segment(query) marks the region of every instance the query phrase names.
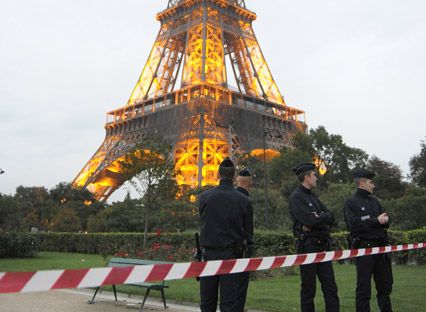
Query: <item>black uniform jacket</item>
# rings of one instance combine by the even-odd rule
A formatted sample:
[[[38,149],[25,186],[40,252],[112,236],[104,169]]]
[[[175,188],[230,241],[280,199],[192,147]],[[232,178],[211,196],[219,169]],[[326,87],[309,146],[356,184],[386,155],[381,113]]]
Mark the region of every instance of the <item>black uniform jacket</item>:
[[[235,189],[238,191],[249,197],[249,192],[244,188],[239,186]]]
[[[330,227],[334,222],[334,216],[321,202],[316,195],[302,185],[294,190],[289,199],[289,205],[290,213],[294,223],[293,226],[293,233],[298,238],[303,231],[302,226],[304,225],[311,229],[309,232],[303,232],[309,236],[328,236],[330,232]],[[315,213],[319,216],[318,217],[314,215]]]
[[[360,239],[371,240],[386,238],[386,230],[389,226],[389,221],[387,224],[381,225],[378,220],[377,217],[384,212],[384,211],[378,200],[374,197],[367,190],[357,189],[357,191],[345,202],[344,211],[345,220],[352,237],[359,237]]]
[[[219,248],[233,247],[238,245],[242,245],[245,241],[251,244],[253,235],[253,209],[248,197],[236,190],[233,185],[232,180],[226,179],[221,179],[219,186],[202,193],[199,197],[199,212],[201,219],[200,243],[202,247]]]

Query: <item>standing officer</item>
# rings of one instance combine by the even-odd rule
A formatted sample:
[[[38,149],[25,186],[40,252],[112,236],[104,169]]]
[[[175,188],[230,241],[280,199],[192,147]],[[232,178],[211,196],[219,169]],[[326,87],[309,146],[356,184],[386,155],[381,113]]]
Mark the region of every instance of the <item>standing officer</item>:
[[[243,250],[244,242],[252,239],[253,231],[253,210],[248,197],[242,194],[235,189],[233,185],[233,181],[235,174],[235,168],[233,162],[227,157],[219,166],[219,173],[220,182],[219,186],[202,193],[199,198],[199,210],[201,221],[200,242],[203,253],[203,257],[204,261],[241,258],[243,254]],[[217,308],[218,294],[218,288],[220,288],[220,310],[223,312],[233,312],[237,311],[239,302],[238,298],[240,286],[241,274],[230,274],[224,275],[205,277],[200,277],[200,289],[201,303],[200,307],[202,312],[215,312]]]
[[[349,230],[352,243],[351,248],[363,248],[383,246],[388,245],[387,232],[386,230],[389,226],[389,218],[377,199],[372,194],[375,186],[372,180],[376,173],[362,169],[353,172],[354,181],[357,187],[356,191],[346,202],[344,208],[345,221]],[[377,291],[377,301],[381,312],[392,312],[390,296],[393,282],[391,262],[388,254],[374,255],[364,256],[356,258],[357,283],[356,292],[356,312],[370,312],[370,306],[369,304],[371,296],[371,278],[373,275]]]
[[[240,170],[238,174],[236,183],[237,185],[236,189],[240,192],[249,197],[249,192],[252,186],[253,182],[252,173],[248,168],[243,168],[245,169]],[[235,312],[243,312],[247,296],[248,287],[250,278],[250,272],[242,272],[241,275],[241,283],[239,293],[239,304],[238,308]],[[242,257],[247,258],[251,257],[251,254],[253,242],[249,239],[244,245],[245,252]]]
[[[298,239],[298,245],[297,249],[298,253],[307,253],[327,251],[330,247],[330,227],[334,222],[334,218],[332,214],[311,191],[316,187],[317,178],[315,170],[315,165],[311,163],[303,163],[296,166],[293,170],[297,176],[300,183],[300,186],[294,190],[289,199],[289,207],[291,216],[294,222],[293,229],[293,233]],[[332,263],[333,262],[325,262],[321,263],[304,265],[300,265],[301,284],[301,312],[311,312],[315,311],[314,300],[316,289],[316,276],[318,276],[323,293],[327,312],[335,312],[339,311],[339,301]]]

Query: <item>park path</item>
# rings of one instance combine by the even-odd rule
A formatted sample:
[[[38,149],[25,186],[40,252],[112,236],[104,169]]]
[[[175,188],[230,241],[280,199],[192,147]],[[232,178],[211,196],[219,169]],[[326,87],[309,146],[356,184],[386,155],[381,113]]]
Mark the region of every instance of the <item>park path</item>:
[[[47,292],[16,294],[0,294],[0,311],[3,312],[92,312],[127,312],[138,311],[142,299],[134,297],[130,298],[119,295],[118,302],[115,302],[112,293],[107,292],[103,292],[97,296],[94,304],[86,304],[93,294],[93,290],[60,290]],[[172,303],[168,303],[167,312],[191,312],[200,311],[198,307],[194,306],[188,306]],[[148,299],[145,305],[144,311],[149,312],[165,311],[161,302],[154,299]]]

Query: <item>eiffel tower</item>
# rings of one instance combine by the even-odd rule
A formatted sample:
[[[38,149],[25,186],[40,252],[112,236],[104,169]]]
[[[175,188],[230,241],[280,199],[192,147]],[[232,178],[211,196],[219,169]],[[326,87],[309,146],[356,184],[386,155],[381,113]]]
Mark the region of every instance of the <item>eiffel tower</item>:
[[[73,187],[86,188],[93,193],[98,200],[105,200],[125,181],[120,171],[119,161],[152,134],[159,135],[173,147],[173,160],[178,171],[177,182],[193,187],[217,184],[216,172],[221,161],[227,156],[242,152],[269,158],[278,155],[280,147],[291,144],[291,135],[296,131],[304,131],[306,127],[304,111],[287,106],[273,78],[252,28],[252,23],[256,18],[256,14],[246,8],[245,0],[169,0],[167,8],[156,16],[161,26],[146,63],[129,99],[125,106],[107,113],[106,136],[102,144],[73,181]],[[230,86],[228,79],[233,78],[235,87]]]

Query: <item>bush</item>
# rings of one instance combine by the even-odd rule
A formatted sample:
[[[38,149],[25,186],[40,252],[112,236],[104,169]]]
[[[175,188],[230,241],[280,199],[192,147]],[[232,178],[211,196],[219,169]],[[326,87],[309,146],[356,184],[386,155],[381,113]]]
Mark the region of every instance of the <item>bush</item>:
[[[162,233],[158,232],[148,234],[147,247],[144,251],[142,247],[143,233],[91,233],[87,234],[67,233],[42,233],[32,234],[39,242],[41,250],[49,251],[72,252],[107,255],[113,255],[121,257],[131,257],[169,261],[192,261],[192,256],[195,250],[194,234],[189,232],[179,233]],[[284,232],[261,231],[254,234],[255,245],[253,257],[295,254],[295,240],[292,234]],[[419,242],[426,242],[426,228],[406,232],[396,231],[389,231],[390,240],[392,245]],[[393,260],[397,263],[413,263],[424,264],[426,253],[423,249],[404,252],[393,253]],[[333,247],[336,250],[348,249],[347,232],[332,233]]]
[[[37,238],[30,234],[26,233],[0,233],[0,258],[12,258],[33,257],[37,255],[38,251],[38,242]]]

